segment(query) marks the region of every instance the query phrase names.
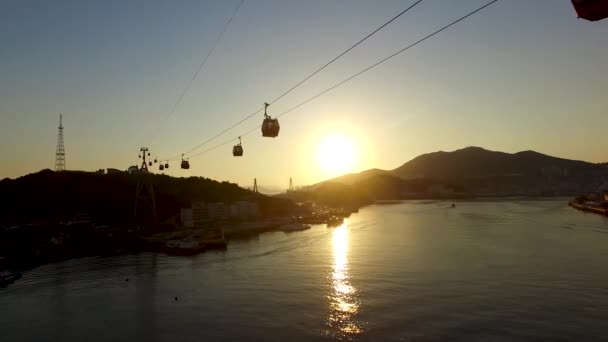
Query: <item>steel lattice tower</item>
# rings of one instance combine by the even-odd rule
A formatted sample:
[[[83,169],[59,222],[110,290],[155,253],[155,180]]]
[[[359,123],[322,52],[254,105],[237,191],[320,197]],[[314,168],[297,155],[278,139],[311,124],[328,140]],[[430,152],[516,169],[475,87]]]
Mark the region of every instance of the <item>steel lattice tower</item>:
[[[58,129],[58,135],[56,151],[55,167],[55,171],[65,171],[66,167],[65,162],[65,153],[63,133],[62,114],[60,114],[60,121]]]
[[[138,157],[142,159],[142,164],[137,174],[138,178],[136,189],[134,209],[134,216],[137,222],[142,224],[141,210],[138,211],[138,207],[144,204],[148,207],[154,224],[158,223],[157,222],[156,205],[154,187],[149,176],[148,166],[152,166],[152,162],[147,162],[147,158],[150,154],[148,147],[140,147],[140,154]]]

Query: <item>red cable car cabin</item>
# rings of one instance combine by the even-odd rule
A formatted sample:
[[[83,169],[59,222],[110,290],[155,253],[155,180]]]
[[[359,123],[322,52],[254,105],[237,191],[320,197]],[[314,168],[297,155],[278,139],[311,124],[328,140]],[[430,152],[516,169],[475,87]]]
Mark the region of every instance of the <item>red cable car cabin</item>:
[[[598,21],[604,19],[608,17],[608,0],[572,0],[572,3],[579,17],[590,21]]]
[[[265,119],[264,120],[261,128],[263,137],[277,137],[279,133],[280,127],[278,120],[278,119],[274,118],[274,119],[267,115],[267,107],[270,105],[267,103],[265,103],[265,110],[264,115]]]

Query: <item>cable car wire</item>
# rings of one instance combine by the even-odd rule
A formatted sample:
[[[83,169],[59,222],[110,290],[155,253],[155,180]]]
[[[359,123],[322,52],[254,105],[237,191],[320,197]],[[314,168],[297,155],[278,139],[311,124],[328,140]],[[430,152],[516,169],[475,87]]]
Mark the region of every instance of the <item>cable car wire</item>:
[[[184,89],[179,96],[167,115],[162,122],[166,122],[174,113],[177,107],[182,101],[184,97],[187,93],[195,80],[203,69],[211,55],[212,55],[230,25],[242,6],[246,0],[241,0],[226,23],[224,25],[222,30],[218,36],[210,49],[207,54],[201,62],[189,81]],[[158,130],[157,133],[152,136],[155,137],[158,135]]]
[[[418,0],[407,8],[379,27],[353,45],[331,60],[321,67],[293,86],[285,92],[270,102],[268,104],[272,104],[290,93],[311,78],[340,58],[362,43],[366,40],[397,19],[423,1],[424,0]]]
[[[310,79],[345,55],[352,50],[387,26],[422,2],[424,0],[418,0],[367,35],[322,66],[310,74],[273,100],[268,104],[273,104],[290,93]],[[197,145],[184,154],[187,155],[216,139],[237,126],[251,118],[262,111],[265,108],[261,108],[244,117],[240,120],[217,134]]]
[[[350,81],[368,71],[376,67],[398,55],[410,49],[445,30],[475,14],[495,3],[500,0],[492,0],[479,8],[458,19],[443,27],[407,46],[401,49],[389,56],[371,65],[336,84],[326,89],[312,97],[302,102],[288,110],[276,116],[278,118],[283,116],[304,105],[329,92]]]
[[[484,5],[455,20],[430,34],[403,48],[383,59],[367,67],[336,84],[309,98],[275,117],[281,117],[286,115],[306,104],[339,87],[348,82],[368,71],[376,67],[398,55],[410,49],[436,35],[461,22],[499,1],[500,0],[492,0]],[[239,138],[234,138],[220,144],[191,156],[190,158],[196,157],[233,142]],[[245,136],[260,128],[261,124],[251,129],[244,133],[239,135],[241,137]]]

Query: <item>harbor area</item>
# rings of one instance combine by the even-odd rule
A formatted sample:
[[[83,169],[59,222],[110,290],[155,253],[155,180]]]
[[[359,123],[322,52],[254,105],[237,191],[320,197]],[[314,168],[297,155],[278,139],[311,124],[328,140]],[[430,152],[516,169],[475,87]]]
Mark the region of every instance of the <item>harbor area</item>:
[[[598,214],[608,216],[608,190],[603,190],[605,191],[592,192],[581,195],[569,202],[569,205],[574,208],[579,210]]]

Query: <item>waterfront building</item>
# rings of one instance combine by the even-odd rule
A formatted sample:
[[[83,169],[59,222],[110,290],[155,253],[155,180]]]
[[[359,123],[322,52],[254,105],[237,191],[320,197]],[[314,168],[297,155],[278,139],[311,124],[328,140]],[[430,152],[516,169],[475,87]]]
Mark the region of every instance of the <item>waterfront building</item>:
[[[205,226],[205,224],[209,222],[211,220],[208,213],[208,208],[205,202],[193,202],[192,205],[192,210],[194,226],[197,228],[201,228]]]
[[[192,228],[194,227],[194,223],[193,212],[192,208],[182,208],[181,211],[180,215],[182,224],[184,227]]]
[[[230,214],[230,208],[225,205],[225,203],[221,202],[215,202],[213,203],[208,203],[207,206],[208,217],[213,220],[221,219],[225,219],[229,218]]]
[[[230,216],[237,218],[251,218],[259,216],[259,211],[257,203],[253,202],[243,201],[239,201],[230,205]]]

